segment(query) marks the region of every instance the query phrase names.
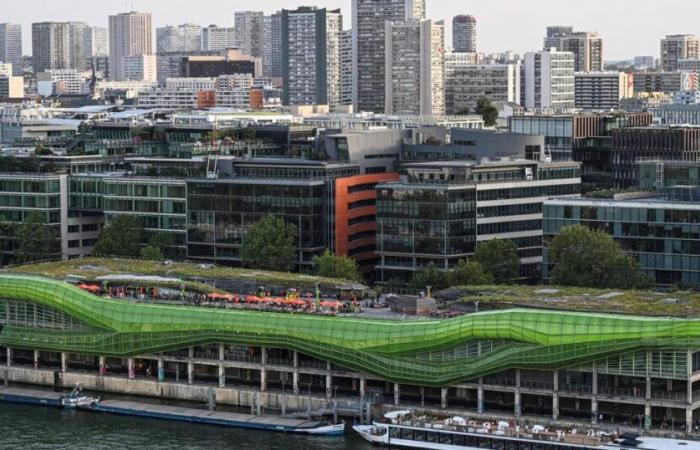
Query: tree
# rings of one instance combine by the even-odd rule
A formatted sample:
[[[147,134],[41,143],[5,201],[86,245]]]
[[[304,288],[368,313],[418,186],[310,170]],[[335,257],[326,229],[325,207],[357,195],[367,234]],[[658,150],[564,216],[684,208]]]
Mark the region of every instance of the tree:
[[[17,235],[18,245],[15,252],[15,260],[19,263],[24,263],[48,259],[61,251],[58,248],[57,236],[53,229],[45,223],[45,219],[40,212],[32,212],[17,229]]]
[[[251,140],[256,138],[257,134],[256,130],[254,128],[250,127],[246,127],[239,131],[239,135],[241,140]]]
[[[467,107],[463,107],[456,112],[456,115],[469,115],[471,112],[469,108]]]
[[[484,120],[485,125],[490,127],[495,126],[498,116],[498,109],[492,105],[491,101],[487,98],[484,97],[477,100],[477,104],[475,109],[475,113],[481,116]]]
[[[360,281],[362,277],[358,269],[356,261],[346,256],[338,256],[334,255],[327,249],[322,255],[313,257],[312,262],[314,269],[314,273],[318,276],[332,278],[338,278],[353,281]]]
[[[479,262],[475,261],[459,260],[455,268],[448,273],[448,282],[450,286],[489,285],[494,283],[494,278],[490,273],[486,273]]]
[[[241,258],[245,266],[255,269],[287,272],[292,270],[295,266],[297,233],[296,227],[292,224],[288,224],[283,219],[268,215],[263,218],[247,232],[243,240],[240,252]]]
[[[144,259],[148,260],[161,261],[164,259],[160,248],[154,245],[150,244],[141,249],[140,256]]]
[[[607,234],[599,230],[594,230],[582,225],[574,225],[562,229],[560,233],[553,239],[548,251],[549,261],[553,268],[550,273],[551,282],[556,285],[598,288],[611,288],[620,289],[643,288],[649,287],[650,279],[642,273],[637,260],[623,253],[619,245]]]
[[[157,259],[161,259],[165,256],[169,257],[172,253],[172,247],[175,243],[173,236],[169,233],[159,232],[152,235],[148,242],[148,246],[153,247],[158,250],[161,257]]]
[[[447,278],[447,273],[439,269],[433,262],[415,272],[409,286],[413,289],[423,290],[430,286],[432,291],[444,289],[448,287]]]
[[[120,215],[102,228],[96,245],[94,250],[94,254],[107,256],[136,257],[140,255],[140,245],[143,239],[144,230],[143,225],[140,219],[134,216],[126,215]]]
[[[517,248],[513,242],[509,240],[494,239],[479,244],[475,253],[473,260],[479,263],[487,273],[493,277],[495,283],[500,284],[510,284],[518,277],[520,268],[520,260],[517,253]]]

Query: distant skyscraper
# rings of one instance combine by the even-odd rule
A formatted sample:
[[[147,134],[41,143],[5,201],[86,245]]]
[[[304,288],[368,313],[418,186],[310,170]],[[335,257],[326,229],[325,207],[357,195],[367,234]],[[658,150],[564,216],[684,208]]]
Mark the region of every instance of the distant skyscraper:
[[[554,47],[557,51],[574,53],[575,61],[575,70],[579,72],[598,72],[604,70],[603,39],[595,32],[574,32],[573,27],[557,26],[547,27],[547,35],[544,39],[544,51]]]
[[[341,39],[341,105],[352,105],[353,79],[353,55],[352,34],[352,30],[346,30],[342,32]]]
[[[282,10],[281,18],[282,30],[282,72],[284,81],[283,104],[294,105],[327,104],[333,108],[341,103],[341,48],[342,16],[339,10],[331,10],[308,7],[301,7],[293,11]]]
[[[385,111],[388,114],[427,115],[445,115],[444,32],[444,21],[434,22],[427,20],[410,19],[403,21],[385,23],[385,39],[386,73]]]
[[[153,54],[152,20],[150,13],[129,12],[109,16],[109,37],[110,59],[110,77],[116,81],[124,81],[123,66],[122,58],[129,56],[148,55]]]
[[[264,34],[264,13],[256,11],[243,11],[235,13],[235,26],[236,38],[239,48],[243,54],[259,58],[263,58]]]
[[[21,25],[4,23],[0,25],[0,61],[6,63],[12,63],[13,75],[18,76],[23,75],[22,42],[22,32]]]
[[[184,24],[175,26],[170,25],[156,29],[156,46],[158,54],[177,52],[194,52],[202,50],[202,27],[194,24]]]
[[[572,52],[545,51],[525,53],[523,70],[524,76],[523,96],[524,100],[523,106],[530,109],[542,109],[565,110],[574,108],[575,100],[575,82],[574,75],[575,57]]]
[[[207,51],[216,51],[237,48],[237,43],[235,34],[235,30],[232,26],[228,28],[224,27],[219,27],[215,25],[211,25],[202,29],[202,50]]]
[[[386,21],[397,22],[409,19],[425,19],[425,0],[352,0],[353,57],[353,103],[356,111],[383,112],[385,107],[385,25]]]
[[[101,27],[91,27],[85,35],[85,51],[86,59],[97,56],[107,56],[109,53],[109,41],[107,28]]]
[[[661,69],[665,71],[673,71],[678,70],[678,61],[684,59],[697,59],[699,56],[699,42],[697,37],[693,35],[667,35],[661,42],[660,61]]]
[[[55,22],[32,23],[32,57],[34,73],[38,73],[54,69],[70,69],[71,58],[70,57],[70,38],[69,27],[67,23]]]
[[[264,16],[264,38],[263,61],[263,72],[266,77],[282,77],[282,15],[280,11],[269,16]]]
[[[68,26],[69,45],[69,68],[79,71],[84,71],[88,66],[86,56],[85,44],[86,36],[90,33],[90,28],[86,23],[78,22],[70,22],[66,25]]]
[[[477,52],[477,33],[476,29],[477,23],[475,17],[470,15],[459,15],[454,17],[453,22],[453,50],[456,52]]]

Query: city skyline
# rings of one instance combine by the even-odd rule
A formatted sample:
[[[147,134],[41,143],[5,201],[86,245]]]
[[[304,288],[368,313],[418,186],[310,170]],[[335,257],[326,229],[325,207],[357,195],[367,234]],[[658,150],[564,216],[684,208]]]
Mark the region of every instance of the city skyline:
[[[470,14],[476,16],[478,23],[479,51],[488,53],[511,50],[521,53],[541,49],[546,25],[570,25],[580,30],[597,31],[606,42],[605,60],[629,59],[639,55],[653,55],[658,58],[660,41],[666,34],[700,34],[700,27],[695,20],[700,12],[700,6],[676,0],[661,3],[644,2],[635,4],[633,11],[628,2],[605,2],[601,0],[592,0],[586,3],[585,8],[562,10],[554,0],[538,0],[526,3],[507,0],[499,0],[485,4],[445,4],[435,0],[427,2],[427,18],[446,21],[446,42],[451,42],[452,17],[459,14]],[[261,10],[268,14],[282,8],[293,9],[303,4],[331,8],[341,8],[346,29],[350,27],[350,0],[330,0],[296,3],[279,0],[261,0],[250,6],[227,4],[212,0],[199,0],[196,8],[184,0],[159,1],[153,0],[131,0],[98,7],[88,0],[70,0],[48,3],[38,0],[26,0],[6,11],[0,21],[21,24],[23,28],[24,54],[31,54],[31,23],[43,21],[83,21],[94,26],[107,26],[107,15],[132,10],[153,13],[154,27],[191,23],[205,26],[215,24],[222,26],[233,26],[235,11],[250,10]],[[676,13],[682,8],[684,14]],[[67,3],[74,7],[65,8]]]

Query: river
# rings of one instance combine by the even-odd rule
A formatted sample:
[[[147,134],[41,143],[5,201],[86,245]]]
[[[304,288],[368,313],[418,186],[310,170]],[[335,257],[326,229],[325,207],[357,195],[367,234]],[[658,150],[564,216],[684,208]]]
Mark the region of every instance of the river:
[[[368,450],[373,448],[351,432],[340,438],[320,438],[208,426],[101,414],[79,411],[0,403],[0,448],[5,449],[128,449],[244,449],[265,450],[269,449],[302,450],[310,449],[317,450]]]

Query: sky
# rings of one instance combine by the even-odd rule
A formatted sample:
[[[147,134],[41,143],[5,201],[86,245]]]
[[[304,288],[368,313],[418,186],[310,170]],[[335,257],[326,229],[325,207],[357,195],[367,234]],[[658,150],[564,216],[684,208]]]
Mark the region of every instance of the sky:
[[[478,23],[478,51],[489,52],[513,50],[521,53],[540,49],[547,25],[570,25],[581,31],[598,31],[605,40],[605,60],[630,59],[635,56],[659,54],[659,40],[666,34],[700,34],[700,1],[676,0],[484,0],[477,1],[459,0],[428,0],[428,19],[445,20],[448,46],[451,42],[451,18],[458,14],[471,14],[476,16]],[[31,54],[31,23],[42,21],[83,21],[96,26],[107,26],[107,15],[130,10],[149,12],[153,14],[154,27],[187,22],[205,25],[233,26],[234,10],[262,10],[269,13],[282,8],[292,9],[304,5],[334,8],[341,8],[344,16],[344,28],[351,28],[350,0],[303,0],[299,2],[286,0],[62,0],[2,0],[3,6],[0,16],[0,22],[20,23],[23,27],[25,54]]]

